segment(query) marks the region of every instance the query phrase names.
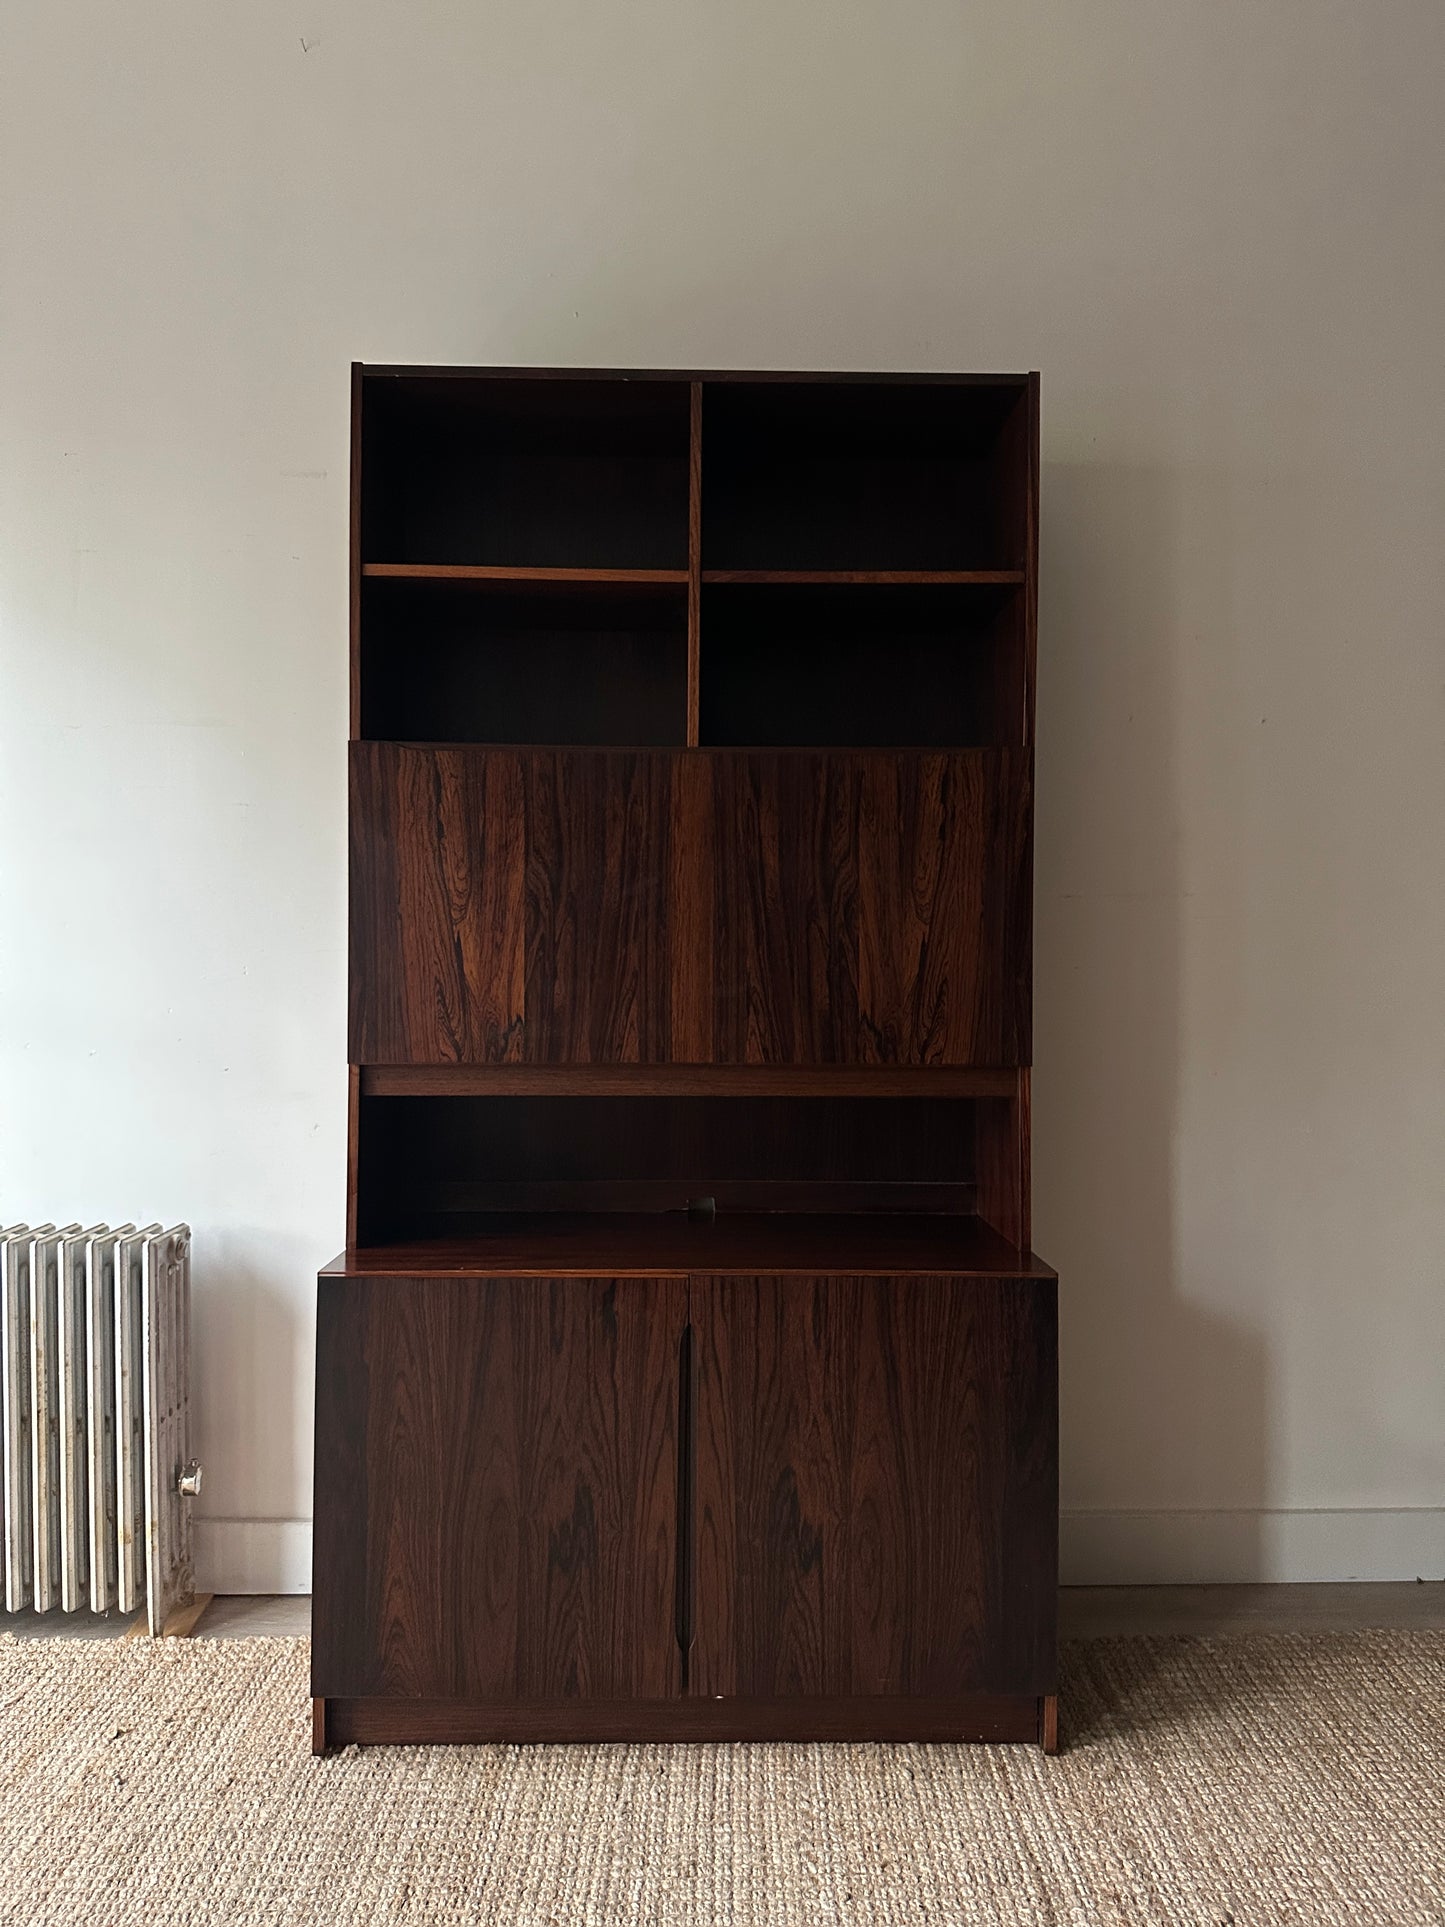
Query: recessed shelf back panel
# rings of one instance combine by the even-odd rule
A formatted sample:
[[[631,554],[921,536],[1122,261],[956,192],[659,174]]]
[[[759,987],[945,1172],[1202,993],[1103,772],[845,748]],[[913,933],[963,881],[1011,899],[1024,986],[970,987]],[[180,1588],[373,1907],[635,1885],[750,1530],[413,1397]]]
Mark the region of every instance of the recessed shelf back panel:
[[[1023,444],[1015,425],[1027,405],[1024,387],[933,384],[886,386],[767,383],[712,384],[704,390],[702,447],[705,479],[702,554],[707,569],[921,570],[1012,569],[1022,566],[1026,532],[1013,494],[999,485]]]
[[[362,475],[362,553],[365,561],[564,567],[686,568],[688,551],[689,386],[684,382],[481,380],[400,377],[372,379],[364,387],[366,454]]]
[[[703,744],[919,747],[968,747],[1019,742],[1022,733],[1018,592],[1001,587],[719,584],[704,586],[700,725]]]
[[[725,1211],[972,1211],[975,1198],[976,1103],[967,1099],[889,1099],[640,1097],[402,1097],[362,1099],[359,1148],[364,1242],[462,1235],[479,1214],[541,1210],[679,1212],[703,1198]]]
[[[512,588],[505,585],[367,579],[363,586],[360,658],[361,730],[363,737],[421,742],[679,745],[684,741],[687,667],[685,590],[559,584]]]

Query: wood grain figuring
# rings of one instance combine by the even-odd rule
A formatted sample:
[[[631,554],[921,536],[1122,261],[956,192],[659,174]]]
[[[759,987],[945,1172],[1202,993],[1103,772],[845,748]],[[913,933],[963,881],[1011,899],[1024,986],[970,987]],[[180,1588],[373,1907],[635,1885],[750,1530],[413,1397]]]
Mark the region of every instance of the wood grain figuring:
[[[678,1056],[722,1065],[1007,1065],[1027,1058],[1030,1026],[1030,804],[1026,763],[1018,753],[708,752],[440,749],[366,743],[353,746],[351,1058],[358,1063],[665,1063]]]
[[[1052,1283],[831,1277],[693,1278],[690,1294],[698,1373],[696,1400],[697,1633],[691,1688],[700,1695],[955,1695],[983,1688],[1036,1695],[1054,1689],[1056,1300]]]
[[[526,1057],[543,1062],[647,1062],[667,1055],[669,986],[661,934],[665,930],[669,871],[669,758],[659,755],[557,753],[530,756],[525,766],[527,929]]]
[[[522,1057],[526,960],[524,762],[516,752],[481,755],[403,752],[378,743],[352,745],[352,887],[351,891],[352,1061],[412,1054],[410,1040],[425,1037],[429,1056],[445,1061],[509,1061]]]
[[[682,1280],[377,1278],[321,1284],[325,1369],[317,1383],[317,1506],[323,1520],[313,1590],[313,1692],[317,1695],[520,1700],[655,1698],[677,1693],[681,1671],[674,1627],[678,1457],[676,1365],[687,1292]]]
[[[327,1699],[321,1724],[327,1744],[337,1749],[350,1745],[464,1744],[715,1743],[737,1742],[1030,1743],[1039,1740],[1039,1699],[1034,1695],[982,1692],[946,1700],[873,1696],[847,1699],[703,1700],[695,1697],[652,1701],[565,1700],[473,1702],[403,1698]]]
[[[705,1065],[714,1055],[713,1016],[716,994],[716,839],[715,788],[710,759],[694,755],[673,759],[670,775],[668,914],[662,935],[667,947],[667,966],[670,990],[667,1057],[676,1065]]]
[[[1028,863],[1029,809],[1024,775],[1005,753],[890,756],[759,752],[716,759],[718,863],[718,983],[714,1053],[719,1060],[751,1063],[1010,1064],[1028,1053],[1031,908],[1020,881]]]

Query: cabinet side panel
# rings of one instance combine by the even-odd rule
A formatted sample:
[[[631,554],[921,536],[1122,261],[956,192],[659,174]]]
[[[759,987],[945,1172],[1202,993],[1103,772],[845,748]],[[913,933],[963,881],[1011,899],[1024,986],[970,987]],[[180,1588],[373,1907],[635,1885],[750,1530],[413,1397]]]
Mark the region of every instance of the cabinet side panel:
[[[312,1580],[312,1691],[319,1696],[346,1691],[345,1681],[374,1677],[368,1661],[364,1606],[368,1590],[367,1483],[365,1432],[368,1389],[365,1343],[370,1284],[323,1278],[318,1281],[317,1307]]]
[[[707,1278],[692,1283],[698,1359],[696,1480],[699,1568],[691,1691],[707,1695],[954,1695],[979,1690],[1034,1693],[1053,1690],[1056,1554],[1053,1284],[934,1276],[917,1278]]]
[[[681,1279],[380,1278],[330,1281],[318,1385],[317,1533],[315,1691],[323,1696],[395,1696],[489,1701],[658,1697],[676,1693],[677,1362],[686,1296]]]

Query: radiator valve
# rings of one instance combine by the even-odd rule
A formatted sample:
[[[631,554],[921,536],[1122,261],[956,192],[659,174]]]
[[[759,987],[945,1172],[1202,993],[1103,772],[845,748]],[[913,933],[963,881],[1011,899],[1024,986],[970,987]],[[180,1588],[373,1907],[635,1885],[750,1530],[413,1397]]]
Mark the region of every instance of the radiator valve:
[[[199,1462],[193,1459],[186,1463],[180,1470],[177,1476],[177,1490],[180,1495],[188,1497],[200,1496],[202,1485],[203,1469]]]

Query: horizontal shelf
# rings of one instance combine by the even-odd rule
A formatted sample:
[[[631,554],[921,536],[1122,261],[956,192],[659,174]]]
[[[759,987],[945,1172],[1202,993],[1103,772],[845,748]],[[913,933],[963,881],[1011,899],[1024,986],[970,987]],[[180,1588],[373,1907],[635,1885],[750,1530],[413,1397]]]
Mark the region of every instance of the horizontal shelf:
[[[545,1214],[502,1216],[462,1238],[366,1247],[343,1252],[321,1275],[330,1277],[484,1275],[503,1276],[650,1276],[695,1273],[744,1275],[959,1275],[1052,1281],[1055,1272],[1030,1252],[1018,1250],[977,1217],[934,1215],[723,1214],[712,1220],[694,1220],[680,1213],[598,1215]]]
[[[1007,1067],[802,1067],[743,1065],[367,1065],[358,1067],[362,1096],[692,1096],[937,1097],[1011,1097],[1017,1092],[1021,1071]]]
[[[362,577],[378,580],[511,585],[546,585],[597,588],[616,586],[632,589],[685,587],[688,581],[687,569],[589,568],[368,562],[362,565]]]
[[[1023,570],[765,570],[703,569],[701,580],[708,585],[821,586],[1019,586],[1026,580]]]

